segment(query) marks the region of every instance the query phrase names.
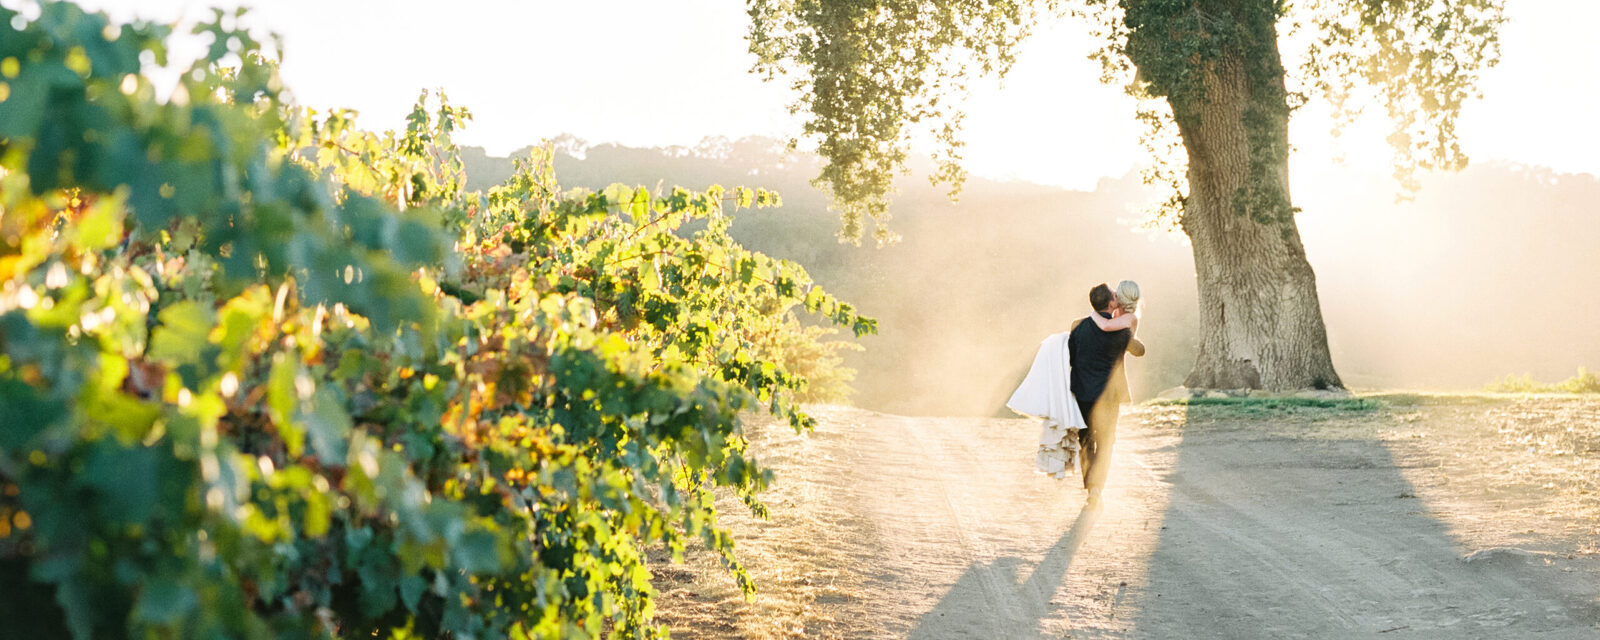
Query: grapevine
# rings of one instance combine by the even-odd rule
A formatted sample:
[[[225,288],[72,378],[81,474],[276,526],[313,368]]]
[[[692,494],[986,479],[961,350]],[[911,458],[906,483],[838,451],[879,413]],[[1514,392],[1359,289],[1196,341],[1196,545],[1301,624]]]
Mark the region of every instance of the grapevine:
[[[768,411],[804,431],[813,422],[797,402],[807,381],[774,355],[820,338],[801,313],[865,336],[877,325],[819,288],[799,265],[745,250],[727,234],[733,212],[779,205],[777,194],[748,188],[563,190],[555,178],[549,150],[535,150],[504,185],[469,193],[452,135],[472,114],[424,91],[402,132],[362,131],[349,112],[320,113],[294,105],[281,85],[273,51],[221,11],[199,28],[215,45],[161,98],[142,65],[165,65],[169,27],[146,23],[116,24],[67,2],[43,2],[34,18],[0,7],[0,600],[28,616],[6,616],[11,632],[34,637],[658,637],[647,549],[662,548],[679,559],[695,537],[714,550],[746,590],[754,589],[712,504],[716,491],[732,492],[761,514],[758,494],[773,478],[748,449],[740,424],[747,411]]]

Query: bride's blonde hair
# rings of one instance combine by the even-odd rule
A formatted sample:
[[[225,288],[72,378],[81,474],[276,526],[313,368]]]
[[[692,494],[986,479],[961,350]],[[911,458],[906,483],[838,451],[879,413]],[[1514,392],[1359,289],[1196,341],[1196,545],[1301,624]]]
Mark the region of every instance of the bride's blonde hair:
[[[1125,313],[1132,313],[1136,312],[1139,304],[1141,293],[1139,285],[1135,282],[1130,280],[1124,280],[1119,283],[1115,290],[1115,297]]]

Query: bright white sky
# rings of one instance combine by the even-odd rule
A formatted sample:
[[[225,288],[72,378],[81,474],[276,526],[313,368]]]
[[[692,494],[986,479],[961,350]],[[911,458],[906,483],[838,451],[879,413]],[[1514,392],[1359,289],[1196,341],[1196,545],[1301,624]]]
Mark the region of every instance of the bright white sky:
[[[747,72],[752,62],[745,45],[746,14],[742,0],[452,0],[275,0],[259,3],[251,23],[283,35],[286,52],[282,74],[299,102],[313,107],[348,107],[361,111],[364,127],[397,128],[421,88],[443,87],[455,103],[472,108],[476,119],[458,139],[499,154],[567,132],[589,141],[637,145],[692,145],[708,135],[789,137],[800,123],[787,114],[787,87],[763,82]],[[1123,175],[1142,160],[1132,102],[1117,89],[1097,83],[1098,68],[1085,57],[1094,46],[1081,25],[1068,21],[1040,31],[1029,43],[1005,84],[979,82],[966,125],[968,167],[974,174],[1088,189],[1101,177]],[[1600,2],[1511,0],[1510,21],[1502,33],[1503,63],[1485,76],[1485,100],[1468,105],[1460,129],[1466,151],[1477,161],[1497,159],[1600,175],[1600,120],[1591,115],[1600,93],[1591,31],[1600,21]],[[162,20],[203,17],[206,7],[237,1],[145,0],[80,0],[120,18],[139,17]],[[1315,171],[1329,156],[1326,117],[1308,109],[1293,125],[1298,167]],[[1385,163],[1382,122],[1346,135],[1346,150],[1352,163]],[[0,0],[10,7],[24,0]]]

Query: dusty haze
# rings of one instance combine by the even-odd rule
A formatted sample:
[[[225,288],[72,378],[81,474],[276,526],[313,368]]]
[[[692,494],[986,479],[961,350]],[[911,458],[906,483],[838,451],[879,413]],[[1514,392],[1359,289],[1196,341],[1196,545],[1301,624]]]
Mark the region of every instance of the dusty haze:
[[[1135,397],[1146,397],[1181,383],[1196,355],[1193,259],[1181,236],[1138,230],[1139,206],[1150,197],[1135,177],[1101,181],[1093,192],[973,179],[956,205],[921,179],[905,179],[890,224],[904,239],[884,249],[837,244],[837,219],[807,181],[817,173],[813,159],[788,156],[771,140],[740,141],[710,140],[695,148],[643,149],[566,143],[556,167],[564,185],[598,187],[611,183],[763,186],[782,190],[786,205],[778,211],[741,213],[733,231],[748,247],[799,261],[826,287],[880,320],[881,334],[862,340],[868,350],[850,359],[858,369],[856,405],[901,414],[995,414],[1022,376],[1040,339],[1088,313],[1087,290],[1097,282],[1136,279],[1144,291],[1141,333],[1151,352],[1128,366]],[[1458,174],[1429,175],[1414,202],[1396,203],[1394,185],[1379,168],[1343,167],[1303,172],[1293,182],[1301,232],[1318,281],[1335,364],[1346,384],[1354,388],[1475,389],[1507,374],[1528,374],[1549,382],[1572,376],[1579,366],[1600,367],[1600,179],[1487,161]],[[468,172],[479,187],[506,176],[510,162],[467,149]]]

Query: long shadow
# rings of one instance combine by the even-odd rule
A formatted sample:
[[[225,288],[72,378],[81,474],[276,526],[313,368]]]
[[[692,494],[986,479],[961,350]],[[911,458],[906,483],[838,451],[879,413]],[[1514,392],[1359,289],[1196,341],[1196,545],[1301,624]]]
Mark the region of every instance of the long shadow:
[[[1131,638],[1437,637],[1442,638],[1595,637],[1594,609],[1563,601],[1540,583],[1557,570],[1515,554],[1470,563],[1446,524],[1430,516],[1388,446],[1374,438],[1325,439],[1294,434],[1271,436],[1273,416],[1244,417],[1220,408],[1190,407],[1177,457],[1170,467],[1155,470],[1158,479],[1171,484],[1170,497],[1144,582],[1132,599]]]
[[[912,639],[941,640],[953,638],[1008,638],[1032,636],[1039,623],[1049,611],[1050,599],[1064,579],[1075,555],[1100,517],[1100,510],[1084,508],[1079,513],[1072,527],[1055,542],[1027,579],[1019,584],[1017,571],[1023,560],[1016,557],[1002,557],[988,563],[975,563],[968,568],[934,608],[920,618],[908,637]],[[1010,607],[996,609],[991,603],[1003,598],[1021,611],[1020,621]]]

